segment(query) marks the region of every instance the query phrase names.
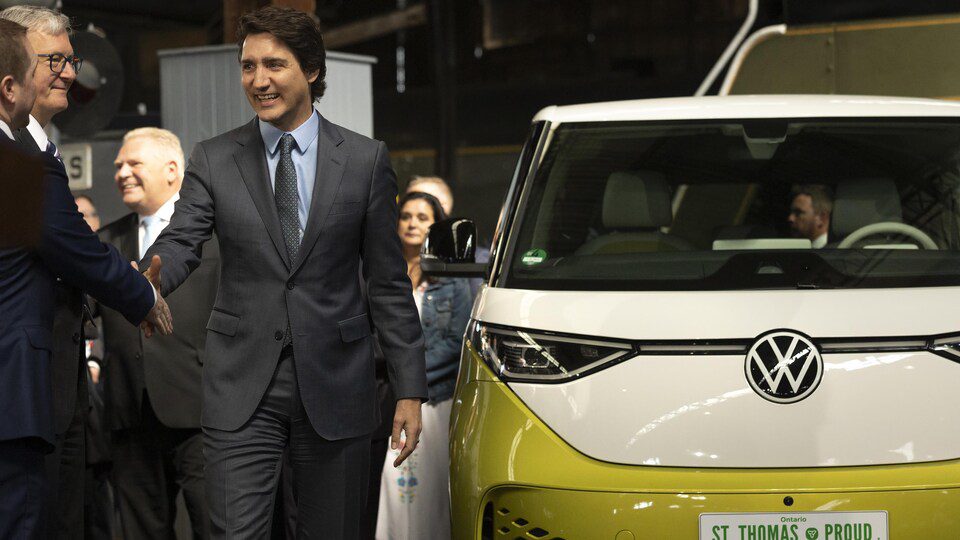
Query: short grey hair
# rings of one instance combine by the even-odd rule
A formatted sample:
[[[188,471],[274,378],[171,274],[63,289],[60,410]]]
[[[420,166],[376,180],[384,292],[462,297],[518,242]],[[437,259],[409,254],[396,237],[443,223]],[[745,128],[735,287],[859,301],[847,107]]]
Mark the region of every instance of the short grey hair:
[[[132,130],[125,134],[123,141],[124,144],[131,140],[138,139],[147,139],[151,140],[158,150],[162,152],[166,158],[174,161],[178,166],[181,177],[184,175],[184,155],[179,138],[169,130],[153,127],[143,127]]]
[[[72,31],[70,19],[60,11],[38,6],[20,5],[7,8],[0,12],[0,17],[17,23],[25,27],[30,31],[34,31],[48,35],[55,36],[65,33],[70,34]]]

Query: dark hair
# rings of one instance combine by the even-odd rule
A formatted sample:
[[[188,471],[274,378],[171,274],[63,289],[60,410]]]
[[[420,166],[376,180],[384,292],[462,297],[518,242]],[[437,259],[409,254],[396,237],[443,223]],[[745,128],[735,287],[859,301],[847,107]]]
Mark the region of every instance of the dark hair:
[[[27,71],[31,63],[24,43],[26,39],[27,30],[24,26],[6,19],[0,19],[0,79],[10,75],[19,83],[25,83],[27,78]]]
[[[250,34],[268,33],[280,40],[292,51],[305,75],[318,70],[318,77],[310,86],[312,99],[316,101],[322,97],[326,88],[325,77],[326,73],[324,45],[319,24],[315,19],[306,13],[288,7],[268,6],[245,14],[240,18],[238,30],[238,44],[241,55],[244,41]]]
[[[818,184],[804,184],[794,188],[791,197],[791,201],[800,195],[806,195],[810,197],[813,209],[817,213],[823,214],[832,212],[833,204],[833,197],[831,192],[828,187]]]
[[[414,200],[424,200],[429,204],[433,212],[434,222],[438,222],[447,218],[440,202],[437,198],[432,195],[422,192],[410,192],[403,196],[398,203],[398,210],[402,210],[403,206],[408,202]]]

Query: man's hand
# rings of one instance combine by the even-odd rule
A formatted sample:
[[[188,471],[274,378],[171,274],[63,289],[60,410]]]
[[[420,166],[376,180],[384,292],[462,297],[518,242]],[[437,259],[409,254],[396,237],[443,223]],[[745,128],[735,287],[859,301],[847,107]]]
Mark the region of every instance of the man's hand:
[[[157,299],[154,306],[148,314],[145,320],[141,324],[145,337],[151,338],[156,331],[163,335],[169,335],[173,333],[173,329],[172,316],[168,306],[163,297],[159,295],[159,290],[156,297]]]
[[[148,314],[146,318],[141,324],[145,337],[150,338],[157,331],[163,335],[170,335],[173,331],[172,315],[167,304],[160,293],[161,289],[161,283],[160,272],[162,265],[160,257],[155,255],[152,259],[150,268],[143,274],[155,289],[156,295],[156,302],[154,306]],[[132,267],[137,268],[137,264],[132,262]]]
[[[399,467],[401,463],[407,459],[417,446],[422,428],[421,413],[421,400],[417,398],[406,398],[397,401],[391,441],[391,448],[395,450],[401,448],[400,454],[393,463],[394,467]],[[405,435],[405,440],[401,441],[400,435],[402,430]]]
[[[144,273],[144,275],[150,282],[158,292],[161,290],[161,278],[160,273],[162,265],[161,259],[158,255],[154,255],[151,260],[150,266]]]

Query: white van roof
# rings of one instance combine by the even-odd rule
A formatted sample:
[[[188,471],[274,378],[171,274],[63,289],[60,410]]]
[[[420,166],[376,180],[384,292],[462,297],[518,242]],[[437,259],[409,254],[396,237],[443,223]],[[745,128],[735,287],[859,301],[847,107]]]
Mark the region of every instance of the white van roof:
[[[752,96],[721,96],[687,97],[606,102],[561,106],[551,106],[543,109],[535,116],[534,121],[546,120],[555,123],[654,120],[778,118],[869,117],[949,117],[960,116],[960,102],[933,99],[902,97],[824,95],[756,95]]]

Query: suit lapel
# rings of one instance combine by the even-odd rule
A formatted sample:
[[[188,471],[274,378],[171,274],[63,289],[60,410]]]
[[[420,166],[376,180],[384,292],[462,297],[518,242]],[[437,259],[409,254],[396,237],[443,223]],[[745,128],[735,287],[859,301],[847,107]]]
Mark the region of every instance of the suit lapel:
[[[14,132],[13,131],[14,137],[23,149],[31,153],[38,153],[42,151],[36,141],[27,128],[23,128]]]
[[[248,190],[259,213],[268,234],[273,242],[278,253],[289,271],[291,265],[286,250],[274,197],[270,184],[269,170],[266,159],[263,140],[260,134],[256,118],[241,131],[236,140],[240,146],[234,156],[241,176]]]
[[[339,189],[348,156],[342,146],[343,138],[333,124],[321,117],[321,126],[318,143],[316,175],[307,222],[299,251],[298,259],[292,271],[293,274],[300,268],[312,249],[318,238],[336,195]]]
[[[136,213],[132,213],[127,217],[126,232],[121,236],[120,249],[121,253],[125,259],[130,260],[139,261],[139,220]]]

